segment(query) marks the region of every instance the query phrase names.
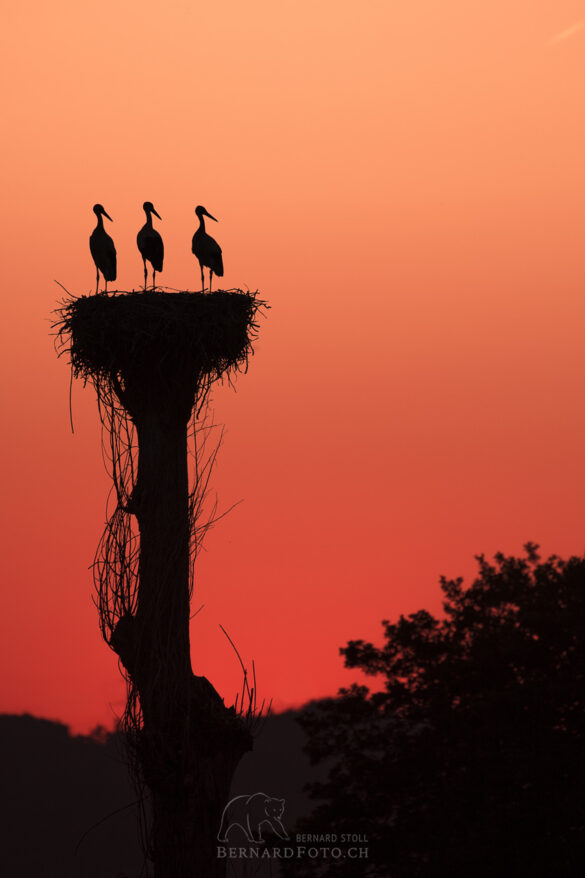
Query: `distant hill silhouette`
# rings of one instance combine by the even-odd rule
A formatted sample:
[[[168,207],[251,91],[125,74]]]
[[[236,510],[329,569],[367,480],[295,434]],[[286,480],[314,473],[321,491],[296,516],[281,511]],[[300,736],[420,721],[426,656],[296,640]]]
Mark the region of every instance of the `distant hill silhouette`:
[[[30,716],[0,715],[1,790],[0,875],[4,878],[124,878],[138,878],[143,865],[143,857],[139,843],[136,806],[124,808],[137,799],[126,769],[124,747],[118,735],[72,736],[64,724]],[[290,831],[298,818],[309,814],[312,806],[303,791],[305,781],[316,778],[302,749],[305,735],[295,721],[295,712],[268,717],[255,743],[255,750],[244,757],[234,779],[231,796],[261,792],[286,799],[284,821]],[[88,832],[75,855],[75,849],[83,835]]]

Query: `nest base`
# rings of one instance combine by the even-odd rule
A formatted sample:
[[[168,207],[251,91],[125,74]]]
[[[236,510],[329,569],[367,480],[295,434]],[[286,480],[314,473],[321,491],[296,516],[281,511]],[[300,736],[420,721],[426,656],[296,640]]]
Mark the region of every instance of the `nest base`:
[[[190,411],[194,398],[219,378],[246,367],[258,327],[256,321],[258,309],[265,305],[256,294],[239,290],[219,290],[212,293],[149,290],[71,297],[61,304],[55,326],[61,350],[68,350],[74,376],[93,381],[99,392],[106,384],[112,387],[133,418],[141,410],[159,408],[161,412],[168,411],[173,396],[185,419],[185,406]]]

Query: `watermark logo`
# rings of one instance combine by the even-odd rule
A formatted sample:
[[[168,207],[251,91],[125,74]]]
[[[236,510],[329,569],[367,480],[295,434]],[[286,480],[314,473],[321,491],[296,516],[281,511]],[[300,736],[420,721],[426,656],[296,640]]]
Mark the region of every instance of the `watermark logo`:
[[[228,834],[233,827],[239,827],[243,832],[248,842],[252,844],[261,844],[265,841],[262,835],[262,830],[269,830],[283,840],[288,840],[289,836],[282,823],[282,818],[286,799],[270,797],[261,792],[250,795],[240,795],[230,799],[223,812],[221,823],[217,838],[219,842],[224,843],[228,841]]]
[[[231,799],[224,809],[217,837],[218,844],[216,854],[218,859],[263,861],[268,860],[312,860],[316,859],[337,860],[343,859],[360,860],[369,858],[368,838],[364,834],[352,833],[297,833],[292,840],[282,822],[286,799],[270,797],[261,791],[250,795],[240,795]],[[266,843],[263,833],[278,837],[279,841],[273,838],[272,845]]]

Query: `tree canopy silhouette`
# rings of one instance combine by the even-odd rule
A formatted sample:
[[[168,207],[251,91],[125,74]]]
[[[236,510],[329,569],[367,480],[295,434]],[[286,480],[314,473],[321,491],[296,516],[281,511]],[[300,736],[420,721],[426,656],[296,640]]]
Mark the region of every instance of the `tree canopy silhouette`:
[[[327,781],[310,785],[311,797],[321,802],[297,830],[363,833],[370,841],[369,861],[314,859],[306,865],[311,874],[383,876],[387,878],[450,876],[569,876],[585,874],[585,760],[584,756],[585,596],[585,557],[540,559],[535,544],[526,544],[524,558],[496,555],[493,563],[478,555],[479,575],[468,589],[461,579],[441,579],[445,613],[438,619],[424,609],[396,622],[383,621],[384,643],[380,648],[362,640],[351,641],[341,650],[347,667],[361,669],[384,685],[376,691],[357,685],[340,691],[340,697],[310,704],[300,718],[309,737],[308,751],[313,762],[331,761]],[[303,875],[303,863],[295,863],[295,874]]]

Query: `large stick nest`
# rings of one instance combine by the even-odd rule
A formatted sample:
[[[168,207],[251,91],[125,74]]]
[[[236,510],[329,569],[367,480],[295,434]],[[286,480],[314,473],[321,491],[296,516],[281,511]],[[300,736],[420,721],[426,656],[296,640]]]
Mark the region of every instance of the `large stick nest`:
[[[207,375],[211,382],[233,369],[245,368],[258,328],[257,319],[258,309],[266,306],[255,294],[238,290],[208,293],[190,292],[134,291],[109,295],[94,295],[66,298],[56,312],[57,346],[61,353],[69,353],[74,376],[97,383],[151,370],[154,362],[166,370],[180,365],[180,371]]]

